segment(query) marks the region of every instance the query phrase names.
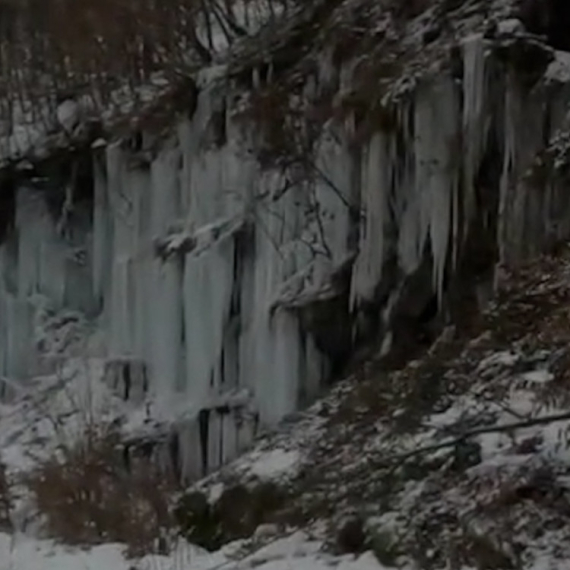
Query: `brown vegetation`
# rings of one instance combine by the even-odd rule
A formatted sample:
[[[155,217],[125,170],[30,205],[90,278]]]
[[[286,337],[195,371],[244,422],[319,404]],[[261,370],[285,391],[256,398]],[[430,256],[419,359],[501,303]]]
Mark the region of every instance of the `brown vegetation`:
[[[129,555],[136,556],[163,550],[174,523],[168,504],[175,489],[174,483],[147,462],[131,463],[129,470],[125,467],[120,448],[120,443],[116,434],[99,430],[88,434],[75,444],[67,447],[40,465],[27,477],[25,482],[32,494],[40,514],[44,517],[48,533],[56,539],[71,545],[91,545],[106,542],[119,542],[127,545]]]
[[[270,18],[289,5],[289,0],[256,0],[238,4],[233,0],[91,0],[79,2],[72,0],[0,0],[0,97],[3,101],[1,110],[4,117],[10,117],[14,102],[34,101],[47,95],[58,99],[81,92],[90,94],[102,105],[118,85],[132,89],[148,82],[153,72],[159,70],[178,77],[194,64],[207,63],[212,58],[216,40],[215,33],[223,34],[229,44],[247,33],[248,20],[255,21],[262,14]]]

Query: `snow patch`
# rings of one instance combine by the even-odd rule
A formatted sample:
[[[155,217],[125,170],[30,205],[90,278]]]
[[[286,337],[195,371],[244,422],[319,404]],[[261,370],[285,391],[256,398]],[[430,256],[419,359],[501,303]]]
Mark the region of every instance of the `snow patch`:
[[[562,83],[566,83],[570,82],[570,52],[556,51],[554,59],[549,65],[545,73],[545,77],[547,81],[552,81]]]
[[[296,450],[287,451],[282,449],[275,449],[263,454],[246,468],[249,473],[261,479],[276,479],[285,475],[292,475],[300,463],[301,458],[300,453]]]
[[[546,370],[534,370],[525,373],[521,376],[523,380],[534,384],[546,384],[554,379],[554,375],[550,371]]]

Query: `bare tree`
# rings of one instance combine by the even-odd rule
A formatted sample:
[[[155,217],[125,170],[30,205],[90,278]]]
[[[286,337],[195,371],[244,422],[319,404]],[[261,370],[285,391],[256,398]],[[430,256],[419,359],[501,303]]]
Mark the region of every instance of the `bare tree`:
[[[285,11],[293,0],[249,0],[239,3],[235,0],[83,0],[0,0],[0,113],[14,113],[14,105],[41,118],[46,104],[74,94],[90,95],[94,103],[105,106],[110,104],[113,91],[126,88],[133,94],[152,79],[154,72],[161,71],[171,77],[178,77],[191,65],[208,64],[219,45],[229,45],[252,31],[254,22],[274,18]]]

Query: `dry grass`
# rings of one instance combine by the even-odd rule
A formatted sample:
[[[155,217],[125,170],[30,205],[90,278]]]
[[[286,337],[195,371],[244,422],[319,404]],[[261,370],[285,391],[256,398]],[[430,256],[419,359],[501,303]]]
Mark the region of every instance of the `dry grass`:
[[[90,432],[78,443],[62,450],[55,456],[41,464],[27,477],[25,482],[35,501],[39,512],[44,518],[48,533],[55,539],[69,545],[91,545],[106,542],[119,542],[127,545],[129,556],[139,556],[151,552],[161,552],[166,545],[165,541],[174,524],[170,512],[169,501],[175,488],[174,484],[150,464],[133,462],[129,470],[125,469],[118,436],[111,431],[100,430]]]

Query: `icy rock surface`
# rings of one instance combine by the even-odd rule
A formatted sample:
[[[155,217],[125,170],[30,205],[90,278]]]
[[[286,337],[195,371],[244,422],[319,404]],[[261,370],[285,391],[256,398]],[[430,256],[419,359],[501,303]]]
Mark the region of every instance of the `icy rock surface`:
[[[386,335],[408,279],[417,278],[428,266],[427,296],[443,301],[446,277],[455,270],[472,222],[497,224],[500,261],[515,261],[540,250],[549,240],[568,236],[569,227],[564,189],[553,183],[540,191],[518,179],[563,121],[568,93],[566,59],[560,56],[532,92],[517,80],[516,71],[500,68],[483,34],[472,34],[461,43],[462,77],[442,69],[394,102],[396,122],[392,129],[377,130],[355,153],[349,142],[350,130],[326,125],[316,145],[315,164],[320,175],[310,182],[286,179],[279,169],[261,169],[252,151],[255,137],[233,116],[240,93],[221,90],[212,74],[202,72],[196,109],[191,118],[182,118],[160,142],[146,132],[132,140],[93,145],[90,170],[70,160],[70,172],[15,183],[13,221],[0,247],[0,374],[7,385],[53,369],[54,354],[81,354],[108,360],[104,379],[121,397],[133,400],[172,428],[179,440],[176,462],[184,479],[192,479],[227,462],[247,448],[260,426],[272,425],[314,399],[333,372],[340,348],[350,343],[353,318],[372,304]],[[45,340],[46,313],[76,315],[60,324],[76,339],[51,350]],[[315,325],[319,309],[346,318],[327,327]],[[498,189],[493,200],[481,204],[475,188],[484,184]],[[59,120],[70,125],[76,120],[71,101],[60,109]],[[327,68],[328,75],[350,78],[351,66],[346,62],[341,69]],[[69,327],[81,322],[83,345]]]

